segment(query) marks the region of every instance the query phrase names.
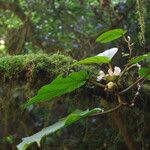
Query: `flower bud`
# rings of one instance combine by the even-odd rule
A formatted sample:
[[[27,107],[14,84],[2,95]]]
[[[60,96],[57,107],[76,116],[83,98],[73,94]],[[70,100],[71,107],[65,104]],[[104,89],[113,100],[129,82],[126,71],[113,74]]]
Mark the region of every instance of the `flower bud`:
[[[108,82],[110,83],[107,83],[105,90],[107,91],[111,91],[109,92],[114,91],[115,91],[116,87],[117,89],[117,84],[113,82]]]

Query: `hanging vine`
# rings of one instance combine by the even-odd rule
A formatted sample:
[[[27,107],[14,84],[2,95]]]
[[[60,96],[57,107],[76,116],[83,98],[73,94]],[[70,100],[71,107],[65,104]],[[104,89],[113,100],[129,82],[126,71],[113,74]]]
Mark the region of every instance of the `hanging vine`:
[[[144,0],[137,0],[137,13],[139,17],[138,19],[140,27],[139,38],[140,43],[141,45],[145,45],[145,25],[146,11],[146,1]]]

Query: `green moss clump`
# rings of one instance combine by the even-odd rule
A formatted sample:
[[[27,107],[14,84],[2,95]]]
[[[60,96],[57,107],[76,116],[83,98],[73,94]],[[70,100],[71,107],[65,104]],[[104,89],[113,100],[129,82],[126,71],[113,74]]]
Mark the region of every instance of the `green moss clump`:
[[[23,71],[29,71],[30,69],[33,70],[34,73],[36,73],[40,70],[44,70],[44,72],[51,73],[54,75],[57,75],[69,69],[70,67],[70,63],[71,65],[74,61],[71,57],[65,56],[61,54],[56,53],[56,54],[49,55],[47,54],[31,54],[25,55],[9,56],[1,57],[0,60],[0,79],[4,81],[7,79],[8,80],[9,80],[20,75]]]

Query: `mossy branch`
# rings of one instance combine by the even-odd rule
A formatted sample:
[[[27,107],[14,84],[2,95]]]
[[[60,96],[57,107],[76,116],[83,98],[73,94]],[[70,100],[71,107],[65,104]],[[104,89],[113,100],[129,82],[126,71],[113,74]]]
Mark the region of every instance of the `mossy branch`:
[[[74,60],[70,57],[65,56],[57,53],[52,55],[42,54],[31,54],[25,55],[9,56],[1,57],[0,60],[0,80],[5,82],[6,81],[13,81],[14,79],[18,80],[20,77],[24,78],[28,77],[27,72],[32,69],[33,77],[37,77],[44,73],[48,75],[49,76],[53,76],[53,77],[63,72],[66,72],[71,69],[70,64],[74,62]],[[74,69],[73,67],[72,69]]]

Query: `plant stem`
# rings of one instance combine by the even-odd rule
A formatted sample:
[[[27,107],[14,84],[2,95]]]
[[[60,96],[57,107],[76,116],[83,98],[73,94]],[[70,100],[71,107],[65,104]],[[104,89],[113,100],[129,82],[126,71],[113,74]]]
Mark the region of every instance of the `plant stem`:
[[[97,82],[95,81],[91,81],[92,84],[93,82],[93,84],[98,86],[102,88],[105,88],[105,85]]]

